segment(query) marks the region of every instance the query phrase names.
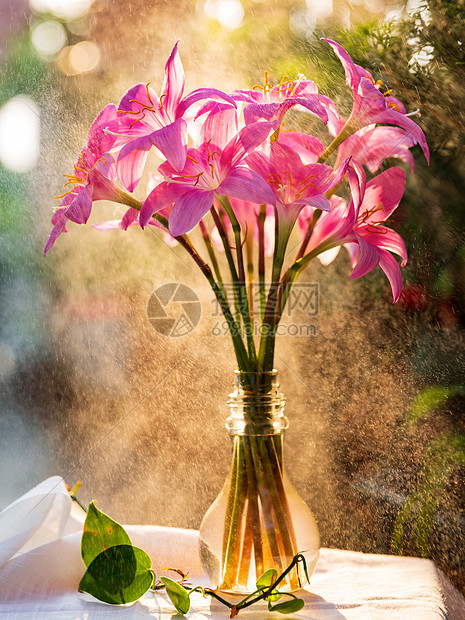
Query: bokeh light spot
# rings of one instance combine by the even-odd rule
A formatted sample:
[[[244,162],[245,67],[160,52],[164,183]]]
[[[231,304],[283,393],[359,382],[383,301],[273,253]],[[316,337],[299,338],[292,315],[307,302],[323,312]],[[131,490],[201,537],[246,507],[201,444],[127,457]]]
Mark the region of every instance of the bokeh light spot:
[[[39,156],[40,144],[40,116],[39,109],[33,100],[24,96],[17,96],[8,101],[0,110],[0,160],[4,166],[15,172],[26,172],[33,168]]]
[[[59,22],[52,20],[47,20],[49,21],[42,22],[33,27],[31,37],[33,45],[42,56],[53,56],[59,52],[67,43],[67,38],[65,29]]]
[[[90,41],[83,41],[73,46],[69,46],[63,49],[57,60],[57,66],[62,73],[69,76],[91,71],[98,66],[100,59],[100,51],[97,45]]]

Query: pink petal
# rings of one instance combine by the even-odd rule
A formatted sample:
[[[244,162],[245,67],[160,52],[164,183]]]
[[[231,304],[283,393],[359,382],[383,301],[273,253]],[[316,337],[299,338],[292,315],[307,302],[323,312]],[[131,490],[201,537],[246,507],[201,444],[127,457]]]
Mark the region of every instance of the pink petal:
[[[189,190],[189,187],[181,184],[162,182],[152,190],[152,191],[144,202],[140,212],[139,221],[142,228],[143,228],[148,224],[154,213],[157,213],[167,206],[172,204],[181,196]]]
[[[186,162],[187,146],[187,122],[180,118],[163,128],[152,133],[150,137],[151,142],[160,150],[175,170],[182,170]]]
[[[231,97],[236,101],[242,101],[250,103],[259,103],[263,98],[263,93],[256,90],[255,91],[251,90],[240,89],[232,92]]]
[[[46,255],[53,245],[60,234],[68,232],[66,228],[66,223],[67,219],[64,215],[64,209],[59,211],[55,212],[52,222],[55,218],[56,222],[50,234],[44,249],[44,255]]]
[[[405,266],[408,258],[405,243],[398,233],[390,229],[383,226],[377,226],[375,230],[366,234],[369,239],[370,244],[375,246],[381,249],[396,253],[398,255],[402,258],[401,267]],[[374,231],[380,229],[379,233]]]
[[[294,132],[280,132],[279,137],[279,144],[282,144],[294,149],[294,151],[298,153],[304,164],[308,164],[315,163],[324,150],[324,144],[316,137],[305,134]]]
[[[383,250],[379,250],[379,262],[380,266],[388,278],[392,290],[394,303],[398,301],[401,293],[403,284],[401,271],[397,262],[391,254]]]
[[[78,193],[76,197],[66,210],[65,214],[67,219],[80,224],[86,223],[90,215],[92,207],[92,185],[87,185]]]
[[[268,179],[271,173],[271,166],[270,159],[264,153],[256,151],[247,156],[245,161],[249,167],[264,179]]]
[[[118,111],[133,112],[143,110],[144,106],[148,108],[154,107],[159,109],[160,105],[160,102],[156,94],[150,86],[147,88],[147,84],[139,83],[128,90],[122,97],[118,106]],[[126,120],[128,124],[131,124],[138,115],[120,114],[121,121]]]
[[[325,38],[320,39],[330,44],[341,62],[344,68],[346,77],[346,82],[355,92],[360,82],[360,76],[353,61],[350,56],[342,46],[336,42]]]
[[[122,148],[118,156],[117,164],[118,176],[122,184],[129,192],[133,192],[139,183],[142,176],[144,167],[147,159],[148,153],[152,145],[150,136],[143,136],[131,141]]]
[[[406,175],[405,171],[396,166],[388,169],[379,174],[375,177],[367,184],[360,213],[365,209],[371,209],[372,207],[382,205],[384,209],[376,212],[366,219],[366,223],[373,222],[381,222],[387,219],[397,207],[403,195],[405,187]]]
[[[214,191],[207,191],[199,189],[190,189],[176,200],[169,221],[170,234],[174,237],[184,234],[196,226],[213,205]]]
[[[274,204],[276,200],[276,196],[265,181],[260,176],[250,169],[243,167],[235,167],[222,182],[216,190],[218,194],[223,194],[235,198],[259,204],[267,203]]]
[[[248,125],[241,130],[238,135],[229,142],[223,151],[220,161],[220,167],[227,170],[232,168],[238,164],[244,157],[262,143],[270,134],[274,130],[279,126],[279,121],[274,121],[270,122],[258,122]]]
[[[204,122],[201,130],[200,137],[201,143],[210,142],[216,147],[222,150],[231,139],[237,132],[238,128],[237,113],[236,109],[228,105],[215,102],[212,110]]]
[[[92,228],[103,232],[115,230],[121,230],[121,221],[120,219],[118,220],[109,220],[98,224],[92,225]]]
[[[326,266],[333,262],[334,260],[337,256],[340,250],[340,246],[338,246],[333,248],[319,254],[318,253],[318,258],[320,261],[322,265]]]
[[[330,211],[330,202],[323,194],[317,195],[319,194],[313,196],[303,197],[293,202],[294,205],[310,206],[323,211]]]
[[[323,105],[318,100],[316,96],[310,96],[306,97],[294,97],[285,99],[278,108],[277,118],[282,121],[285,114],[290,108],[296,105],[302,106],[302,107],[322,120],[326,125],[328,121],[328,115]]]
[[[370,172],[376,172],[386,158],[398,158],[407,163],[414,172],[414,159],[409,149],[414,146],[415,142],[404,130],[398,127],[392,127],[370,125],[363,128],[344,141],[338,148],[338,161],[339,161],[350,155],[359,163],[366,165]]]
[[[345,120],[339,113],[336,106],[332,100],[327,96],[318,94],[316,97],[319,102],[323,105],[327,113],[328,119],[327,127],[330,134],[334,137],[338,135],[344,126]]]
[[[167,94],[163,99],[163,105],[167,112],[170,119],[174,120],[177,108],[181,100],[184,89],[185,81],[185,75],[178,51],[178,41],[174,46],[168,59],[165,66],[165,76],[162,88],[162,94]]]
[[[117,137],[104,131],[110,124],[116,132],[115,125],[118,126],[118,116],[116,110],[116,106],[113,104],[109,104],[103,108],[92,124],[88,134],[87,147],[96,153],[101,154],[109,151],[113,146]]]
[[[264,236],[265,256],[270,257],[273,255],[275,242],[275,217],[273,207],[269,207],[271,208],[267,208],[267,213],[264,225]]]
[[[354,203],[355,209],[358,210],[362,203],[364,198],[366,185],[366,176],[362,166],[358,162],[351,160],[348,170],[348,179]]]
[[[269,121],[274,118],[277,114],[280,107],[280,103],[261,103],[257,104],[253,103],[245,106],[244,111],[244,120],[247,125],[264,119]]]
[[[360,249],[360,253],[357,264],[350,276],[352,279],[361,277],[374,269],[378,265],[380,258],[380,252],[375,248],[362,237],[357,234],[357,239]]]
[[[417,124],[405,115],[387,106],[386,98],[377,89],[371,81],[367,79],[361,79],[359,87],[359,101],[360,107],[358,111],[354,110],[350,116],[354,115],[353,121],[363,125],[373,123],[386,123],[400,126],[407,131],[407,135],[420,145],[428,162],[429,162],[429,149],[423,132]]]
[[[216,89],[208,88],[202,88],[194,91],[184,98],[180,103],[176,112],[176,118],[182,117],[189,107],[200,100],[207,99],[211,99],[229,102],[235,108],[236,104],[230,96]]]
[[[348,252],[351,263],[352,269],[354,268],[357,263],[358,258],[360,249],[358,243],[353,242],[349,242],[349,243],[344,244],[344,246],[347,251]]]

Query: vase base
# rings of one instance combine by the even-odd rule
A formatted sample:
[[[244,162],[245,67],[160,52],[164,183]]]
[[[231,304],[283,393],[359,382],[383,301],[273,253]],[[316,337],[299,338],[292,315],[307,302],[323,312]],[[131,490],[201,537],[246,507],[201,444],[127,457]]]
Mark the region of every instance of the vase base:
[[[228,584],[223,582],[219,586],[220,578],[220,561],[216,554],[213,553],[208,545],[200,538],[199,545],[199,550],[202,564],[210,579],[212,586],[222,593],[231,596],[247,596],[256,591],[256,587],[255,583],[257,576],[251,574],[247,584]],[[298,572],[299,585],[292,587],[287,582],[283,582],[278,588],[280,592],[297,592],[305,587],[308,583],[302,568],[299,565]],[[319,549],[312,553],[306,552],[301,553],[306,559],[308,577],[311,578],[315,570],[319,555]]]

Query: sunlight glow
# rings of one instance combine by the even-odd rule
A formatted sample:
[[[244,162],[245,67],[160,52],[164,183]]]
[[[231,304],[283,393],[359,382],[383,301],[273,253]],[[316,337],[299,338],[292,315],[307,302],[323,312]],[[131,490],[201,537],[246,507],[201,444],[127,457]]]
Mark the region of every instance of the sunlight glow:
[[[204,12],[209,17],[217,20],[222,26],[231,30],[239,28],[242,24],[245,15],[243,6],[239,0],[207,0],[204,5]]]
[[[88,12],[94,0],[29,0],[29,3],[32,10],[38,13],[51,13],[59,17],[67,19],[71,19],[83,16]]]
[[[59,52],[67,43],[67,38],[65,29],[59,22],[52,20],[47,20],[49,21],[41,22],[33,27],[31,37],[33,45],[42,56],[53,56]]]
[[[0,160],[5,167],[15,172],[26,172],[33,168],[39,156],[40,144],[40,126],[39,109],[33,100],[25,96],[16,96],[8,101],[0,110]]]
[[[60,71],[66,75],[70,76],[91,71],[97,67],[100,61],[100,51],[97,45],[90,41],[81,41],[75,45],[64,48],[57,59],[57,65]]]

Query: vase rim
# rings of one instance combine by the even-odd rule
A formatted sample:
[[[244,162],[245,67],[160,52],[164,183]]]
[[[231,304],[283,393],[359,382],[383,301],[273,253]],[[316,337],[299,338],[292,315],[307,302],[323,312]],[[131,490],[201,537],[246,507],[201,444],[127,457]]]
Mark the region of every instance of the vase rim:
[[[261,375],[270,376],[274,376],[278,374],[278,370],[274,369],[270,371],[253,371],[241,370],[235,369],[234,372],[235,375],[239,375],[246,374],[256,376]]]

